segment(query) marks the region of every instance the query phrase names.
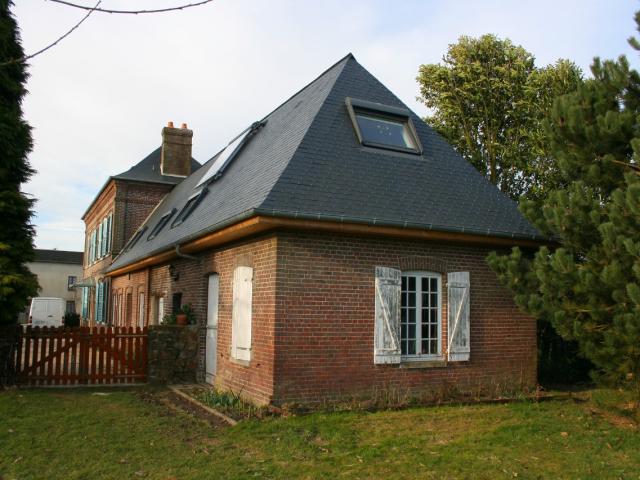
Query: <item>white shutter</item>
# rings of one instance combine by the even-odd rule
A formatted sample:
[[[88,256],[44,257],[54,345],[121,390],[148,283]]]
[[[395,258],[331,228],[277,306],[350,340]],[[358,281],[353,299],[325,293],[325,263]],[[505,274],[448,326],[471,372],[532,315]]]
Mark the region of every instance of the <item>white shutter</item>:
[[[395,364],[400,363],[401,352],[400,345],[400,319],[401,271],[386,267],[375,267],[375,319],[374,342],[374,364]]]
[[[468,361],[470,356],[470,287],[469,272],[452,272],[448,274],[448,357],[449,361]]]
[[[232,357],[239,360],[249,361],[251,358],[251,334],[252,312],[252,295],[253,267],[239,266],[234,270],[233,295],[232,326]]]

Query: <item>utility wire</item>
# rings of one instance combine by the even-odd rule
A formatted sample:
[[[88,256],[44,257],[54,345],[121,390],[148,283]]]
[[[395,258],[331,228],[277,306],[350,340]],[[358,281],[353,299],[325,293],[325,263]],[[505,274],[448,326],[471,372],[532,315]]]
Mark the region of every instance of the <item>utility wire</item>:
[[[0,67],[5,66],[12,64],[19,64],[24,63],[38,55],[43,53],[56,45],[61,41],[68,36],[80,26],[96,9],[100,5],[102,0],[98,0],[98,1],[94,7],[87,7],[88,12],[83,18],[68,31],[52,43],[38,51],[32,54],[23,57],[19,59],[12,59],[6,62],[0,63]]]
[[[214,0],[204,0],[199,2],[180,5],[179,6],[150,10],[118,10],[93,8],[63,0],[50,0],[48,1],[84,10],[90,10],[103,13],[120,14],[138,14],[161,13],[179,10],[183,10],[189,8],[203,5],[211,2]]]

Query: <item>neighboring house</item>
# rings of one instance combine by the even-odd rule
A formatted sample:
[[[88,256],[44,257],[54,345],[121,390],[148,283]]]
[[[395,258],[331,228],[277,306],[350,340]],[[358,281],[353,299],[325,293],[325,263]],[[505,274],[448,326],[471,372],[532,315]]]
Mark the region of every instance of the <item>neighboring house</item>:
[[[111,296],[108,278],[103,275],[126,242],[149,214],[172,188],[201,166],[191,156],[192,132],[183,124],[181,129],[174,128],[172,123],[162,130],[162,145],[127,171],[110,177],[103,186],[82,217],[85,223],[85,253],[82,280],[79,284],[82,294],[81,317],[91,323],[105,323],[109,317]],[[115,298],[117,310],[129,308],[123,305],[128,295],[125,291]]]
[[[82,277],[83,252],[54,250],[35,249],[35,258],[33,262],[28,262],[27,265],[31,272],[37,276],[40,287],[39,296],[61,298],[66,301],[66,312],[78,312],[80,305],[80,295],[74,287]]]
[[[201,325],[201,378],[261,403],[314,402],[396,392],[420,394],[449,389],[472,391],[534,387],[536,380],[536,327],[534,319],[520,312],[484,260],[491,250],[506,250],[513,246],[534,247],[546,241],[519,213],[515,203],[502,194],[349,54],[264,118],[252,124],[206,164],[173,188],[134,233],[106,272],[119,305],[112,312],[112,322],[143,325],[156,323],[185,304],[191,304]],[[123,314],[119,292],[128,292]]]

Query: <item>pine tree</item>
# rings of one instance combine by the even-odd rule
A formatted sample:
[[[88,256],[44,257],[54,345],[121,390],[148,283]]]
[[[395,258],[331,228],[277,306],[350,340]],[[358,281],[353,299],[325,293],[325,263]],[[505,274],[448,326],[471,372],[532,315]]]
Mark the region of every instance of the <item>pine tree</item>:
[[[24,58],[16,22],[9,10],[13,3],[9,0],[0,0],[0,151],[2,156],[0,160],[0,325],[17,322],[18,313],[24,309],[28,298],[36,295],[38,289],[37,280],[24,263],[33,259],[33,243],[34,229],[31,222],[34,201],[20,191],[20,186],[27,181],[33,172],[28,163],[27,156],[32,147],[31,131],[29,125],[23,120],[21,104],[26,91],[24,86],[28,77],[24,63],[14,60]]]
[[[544,128],[564,187],[551,192],[544,201],[541,209],[534,203],[525,201],[521,205],[525,215],[543,231],[558,240],[558,248],[543,247],[533,254],[514,248],[510,255],[502,256],[492,253],[489,263],[504,284],[513,291],[517,305],[540,319],[548,319],[563,338],[576,341],[582,354],[595,364],[594,377],[609,384],[634,386],[640,395],[640,75],[630,68],[625,56],[615,61],[601,61],[596,58],[592,66],[593,79],[586,80],[576,92],[557,99]],[[640,31],[640,13],[635,17]],[[631,41],[633,46],[640,50],[637,42]]]

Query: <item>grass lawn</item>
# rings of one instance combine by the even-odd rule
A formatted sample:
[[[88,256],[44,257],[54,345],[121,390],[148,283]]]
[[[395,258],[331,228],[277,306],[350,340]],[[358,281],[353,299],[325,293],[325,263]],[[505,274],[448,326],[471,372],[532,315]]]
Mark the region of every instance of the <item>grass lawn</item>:
[[[137,479],[309,478],[371,478],[376,479],[411,478],[584,478],[640,478],[640,433],[636,419],[623,409],[628,400],[622,393],[604,390],[588,391],[585,402],[559,401],[489,405],[435,407],[373,413],[318,413],[306,416],[242,422],[234,427],[216,427],[148,400],[150,390],[99,390],[109,395],[96,395],[96,389],[59,390],[14,390],[0,393],[0,479]]]

